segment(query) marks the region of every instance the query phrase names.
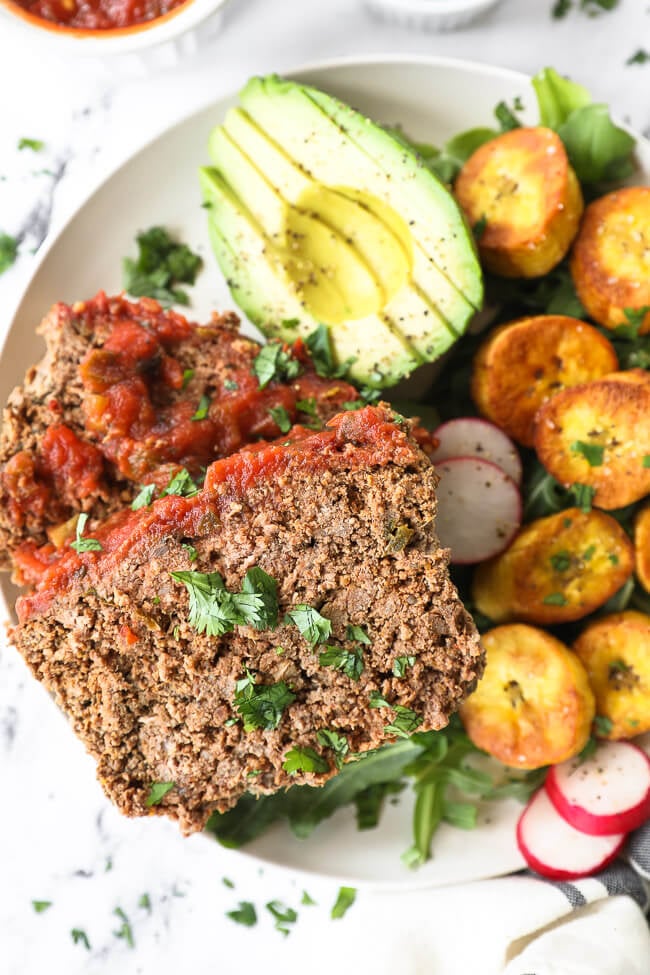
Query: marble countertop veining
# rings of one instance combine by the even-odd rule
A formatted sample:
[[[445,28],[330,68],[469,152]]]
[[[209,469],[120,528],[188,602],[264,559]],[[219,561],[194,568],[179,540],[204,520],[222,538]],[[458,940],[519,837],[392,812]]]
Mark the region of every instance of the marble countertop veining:
[[[297,877],[220,848],[200,836],[183,839],[169,822],[123,820],[102,795],[90,760],[43,689],[31,677],[13,649],[0,646],[0,764],[3,795],[0,812],[0,975],[95,973],[101,975],[198,971],[225,974],[255,970],[284,973],[367,970],[408,975],[430,970],[431,957],[418,942],[416,923],[422,923],[422,896],[363,893],[343,921],[329,921],[329,910],[336,896],[336,884]],[[617,10],[592,19],[576,8],[563,21],[550,18],[551,0],[508,0],[466,30],[445,35],[423,34],[373,21],[360,2],[330,0],[325,5],[297,0],[233,0],[223,31],[188,60],[153,74],[114,70],[106,65],[36,58],[3,35],[0,42],[0,230],[18,237],[21,251],[15,266],[0,277],[0,330],[4,327],[34,264],[33,253],[99,179],[164,126],[241,83],[250,73],[290,67],[335,56],[394,52],[454,56],[507,66],[531,73],[548,63],[586,84],[597,99],[609,102],[616,115],[650,136],[650,64],[625,65],[639,47],[650,51],[650,5],[644,0],[622,0]],[[365,940],[361,962],[355,953],[360,931],[388,930],[395,897],[413,904],[413,926],[389,938]],[[276,931],[264,903],[277,898],[298,909],[300,917],[289,938]],[[255,928],[240,927],[224,916],[242,900],[255,901],[261,921]],[[463,962],[442,953],[434,962],[437,975],[454,975]],[[21,136],[45,141],[43,153],[16,150]],[[72,939],[73,928],[86,933],[90,947]],[[319,906],[299,905],[305,887]],[[53,902],[39,915],[31,905],[33,900]],[[445,904],[452,910],[457,894],[448,892]],[[486,936],[494,917],[483,922]]]

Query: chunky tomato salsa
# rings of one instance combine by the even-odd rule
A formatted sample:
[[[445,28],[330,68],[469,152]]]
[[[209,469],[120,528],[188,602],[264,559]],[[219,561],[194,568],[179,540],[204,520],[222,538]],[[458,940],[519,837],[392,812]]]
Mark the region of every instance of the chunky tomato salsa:
[[[146,23],[159,18],[189,1],[190,0],[13,0],[16,4],[34,16],[61,26],[89,30],[106,30],[124,28]]]

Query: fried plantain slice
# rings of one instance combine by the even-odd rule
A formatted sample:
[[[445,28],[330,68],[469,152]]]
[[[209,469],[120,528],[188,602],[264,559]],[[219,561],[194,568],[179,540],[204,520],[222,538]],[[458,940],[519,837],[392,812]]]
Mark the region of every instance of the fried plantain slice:
[[[597,714],[607,720],[599,723],[599,736],[615,740],[632,737],[650,731],[650,616],[633,610],[602,617],[588,625],[574,644],[575,651],[585,666],[595,696]]]
[[[560,392],[541,407],[535,418],[534,445],[541,463],[562,485],[585,484],[595,489],[594,504],[606,509],[615,509],[637,501],[650,492],[650,469],[645,459],[650,453],[650,374],[639,368],[619,372]]]
[[[646,310],[640,330],[642,334],[650,331],[650,186],[623,188],[601,197],[587,206],[571,255],[570,268],[577,294],[588,313],[599,324],[612,329],[629,322],[624,310]]]
[[[645,590],[650,594],[650,505],[642,509],[636,516],[634,534],[635,556],[635,566],[637,578]]]
[[[485,228],[477,243],[482,261],[490,271],[500,276],[533,278],[544,275],[562,260],[576,235],[583,208],[581,189],[561,141],[552,130],[542,127],[521,127],[505,133],[484,144],[465,163],[455,183],[455,194],[472,227],[485,220]]]
[[[570,508],[553,515],[535,520],[522,528],[512,545],[502,554],[478,566],[474,576],[472,592],[474,603],[481,612],[497,623],[515,619],[534,623],[547,624],[570,622],[584,617],[606,602],[626,581],[633,571],[634,553],[631,541],[617,521],[605,513],[595,509],[586,513],[577,508]]]
[[[534,418],[539,407],[561,390],[614,372],[619,366],[616,354],[610,342],[593,327],[577,319],[561,315],[539,315],[516,320],[496,328],[481,346],[474,359],[471,381],[471,395],[480,412],[525,446],[534,446]]]
[[[532,769],[561,762],[579,753],[588,739],[595,711],[594,697],[585,670],[577,656],[566,646],[545,631],[523,624],[509,624],[488,631],[482,638],[487,656],[486,670],[476,690],[460,708],[461,717],[468,735],[473,743],[507,765],[525,769]]]

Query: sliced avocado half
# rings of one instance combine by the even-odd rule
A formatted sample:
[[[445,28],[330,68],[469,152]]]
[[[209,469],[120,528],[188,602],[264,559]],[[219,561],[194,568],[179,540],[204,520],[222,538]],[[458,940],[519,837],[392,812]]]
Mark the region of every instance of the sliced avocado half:
[[[452,196],[415,155],[380,127],[332,97],[308,87],[274,77],[252,79],[241,92],[241,106],[230,110],[223,124],[212,131],[208,148],[214,165],[200,172],[213,249],[237,303],[265,334],[290,340],[310,334],[320,323],[327,324],[336,361],[355,359],[348,372],[355,380],[374,386],[392,385],[422,362],[435,360],[455,342],[482,301],[482,277],[471,234]]]

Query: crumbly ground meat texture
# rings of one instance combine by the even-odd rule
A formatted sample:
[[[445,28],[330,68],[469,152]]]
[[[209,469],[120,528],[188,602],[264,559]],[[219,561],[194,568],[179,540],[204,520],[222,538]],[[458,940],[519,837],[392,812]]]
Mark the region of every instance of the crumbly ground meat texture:
[[[155,503],[151,513],[129,514],[129,531],[122,526],[119,547],[106,539],[106,552],[78,555],[66,579],[39,610],[39,595],[18,605],[20,622],[11,636],[35,675],[53,694],[98,765],[98,777],[109,798],[127,815],[163,814],[177,820],[185,834],[202,828],[212,812],[230,809],[243,793],[267,794],[297,783],[321,784],[337,771],[330,753],[317,743],[317,731],[329,728],[347,736],[352,753],[375,748],[392,739],[383,729],[395,716],[393,709],[368,707],[372,690],[422,716],[421,730],[440,729],[478,681],[484,662],[477,632],[447,575],[448,551],[440,549],[434,530],[436,474],[404,424],[397,428],[385,409],[368,408],[333,419],[336,441],[324,463],[306,462],[301,448],[277,446],[244,458],[247,476],[235,478],[236,457],[214,464],[199,500],[167,498]],[[364,671],[357,682],[332,667],[319,666],[319,647],[311,648],[295,626],[283,622],[273,631],[241,626],[221,637],[200,636],[188,623],[188,594],[169,572],[193,569],[221,572],[228,589],[238,592],[247,569],[258,565],[277,580],[281,619],[300,602],[313,606],[333,622],[329,643],[350,648],[347,625],[363,626],[372,642],[364,648]],[[248,668],[262,685],[286,681],[296,695],[275,730],[244,731],[233,703],[236,684]],[[314,748],[330,762],[330,772],[288,774],[281,766],[292,747]],[[190,539],[172,528],[169,513],[180,505],[200,507],[199,529]],[[146,802],[152,782],[175,782],[158,807],[147,808]],[[393,659],[407,654],[416,658],[403,679],[393,676]],[[193,563],[183,543],[190,541],[199,554]],[[304,439],[306,454],[319,433]],[[250,477],[251,456],[259,465]]]
[[[239,334],[239,320],[234,313],[214,314],[209,325],[199,327],[147,297],[134,303],[121,296],[111,298],[100,292],[94,299],[72,305],[55,304],[38,329],[47,344],[44,358],[27,372],[23,385],[13,391],[5,408],[0,439],[0,568],[8,568],[15,550],[24,545],[24,562],[29,563],[33,550],[48,543],[49,532],[61,525],[64,540],[74,534],[69,520],[82,511],[99,520],[132,501],[142,482],[152,481],[163,487],[177,468],[187,465],[194,477],[212,460],[238,449],[246,441],[280,436],[280,430],[265,407],[285,404],[294,420],[296,400],[314,394],[317,416],[325,421],[341,409],[341,402],[358,396],[349,384],[317,378],[306,357],[302,375],[291,384],[273,383],[260,394],[251,367],[260,350],[259,344]],[[131,365],[134,380],[152,397],[148,406],[153,427],[137,440],[117,422],[106,422],[101,413],[112,394],[121,407],[136,411],[126,382],[107,390],[93,385],[95,360],[108,372],[111,365],[101,358],[115,354],[107,351],[121,329],[126,350],[149,336],[155,353]],[[210,402],[209,417],[214,416],[223,449],[211,451],[209,420],[195,423],[189,419],[205,395]],[[178,444],[170,448],[170,429],[178,442],[179,410],[185,433],[185,454]],[[192,456],[193,437],[198,444],[203,437],[203,455]],[[130,424],[137,431],[140,418],[137,414]],[[54,553],[47,551],[38,556],[46,560]],[[238,401],[235,415],[230,405]]]

